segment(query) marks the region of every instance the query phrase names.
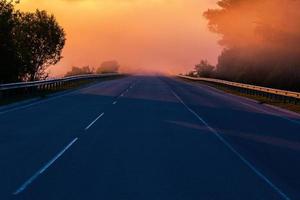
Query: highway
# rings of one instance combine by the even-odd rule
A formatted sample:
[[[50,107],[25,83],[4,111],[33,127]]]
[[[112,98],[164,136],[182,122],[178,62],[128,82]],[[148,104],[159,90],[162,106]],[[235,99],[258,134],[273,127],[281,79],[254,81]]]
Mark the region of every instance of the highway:
[[[199,83],[189,82],[170,77],[158,76],[144,76],[140,75],[105,81],[67,93],[59,94],[43,100],[12,108],[0,110],[0,200],[80,200],[87,199],[120,200],[207,200],[224,199],[228,200],[267,199],[300,199],[300,117],[295,114],[275,109],[244,98],[227,94]]]

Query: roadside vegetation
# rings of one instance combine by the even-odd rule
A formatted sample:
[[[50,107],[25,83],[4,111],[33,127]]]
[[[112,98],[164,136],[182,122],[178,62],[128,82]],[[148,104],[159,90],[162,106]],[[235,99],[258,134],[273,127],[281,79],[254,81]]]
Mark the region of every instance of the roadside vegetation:
[[[117,73],[119,70],[120,66],[118,62],[114,60],[110,61],[106,61],[101,64],[100,67],[97,68],[96,73],[98,74],[113,73]]]
[[[89,67],[91,66],[87,66],[79,67],[73,66],[71,70],[65,74],[65,77],[67,77],[79,75],[83,75],[92,74],[94,73],[94,69],[92,68]]]
[[[65,77],[73,76],[78,75],[95,74],[99,74],[114,73],[118,73],[120,66],[118,62],[116,61],[105,61],[96,69],[92,67],[88,66],[79,67],[73,66],[71,70],[65,74]]]
[[[45,11],[41,10],[37,10],[34,12],[22,12],[14,7],[20,1],[4,0],[0,0],[0,83],[6,83],[24,81],[42,80],[48,78],[48,73],[46,71],[47,67],[55,64],[62,58],[61,53],[66,41],[64,29],[59,25],[54,16],[49,14]]]
[[[195,65],[194,70],[187,73],[188,76],[197,77],[221,79],[236,82],[300,92],[300,58],[300,24],[299,17],[300,1],[288,0],[220,0],[217,2],[218,8],[210,9],[205,12],[204,16],[208,21],[208,26],[210,31],[220,36],[219,44],[224,48],[220,56],[219,54],[218,62],[215,66],[211,65],[207,60],[201,60],[200,63]],[[226,92],[256,100],[260,103],[270,104],[300,113],[300,106],[297,101],[288,101],[284,98],[272,99],[260,94],[246,92],[237,88],[234,88],[212,83],[202,82]]]
[[[62,50],[65,44],[66,36],[63,28],[58,23],[55,17],[43,10],[37,10],[34,12],[23,12],[15,8],[20,1],[16,0],[0,0],[0,84],[31,81],[44,80],[48,78],[47,68],[58,63],[61,59]],[[61,84],[53,84],[46,87],[37,87],[19,88],[8,90],[4,90],[0,91],[0,105],[8,104],[22,100],[36,98],[43,98],[53,93],[70,89],[77,88],[92,83],[117,78],[115,77],[105,77],[100,79],[95,78],[83,80],[71,81]],[[66,76],[71,76],[87,74],[117,72],[119,68],[119,64],[115,61],[109,61],[103,63],[97,70],[88,66],[80,67],[73,67],[71,71],[66,74]]]
[[[208,20],[208,26],[210,30],[220,36],[219,44],[224,48],[218,59],[217,65],[213,67],[206,61],[201,61],[189,75],[222,79],[231,81],[283,89],[296,91],[300,91],[300,20],[300,11],[300,1],[288,0],[221,0],[217,2],[218,8],[208,10],[204,13],[204,17]]]

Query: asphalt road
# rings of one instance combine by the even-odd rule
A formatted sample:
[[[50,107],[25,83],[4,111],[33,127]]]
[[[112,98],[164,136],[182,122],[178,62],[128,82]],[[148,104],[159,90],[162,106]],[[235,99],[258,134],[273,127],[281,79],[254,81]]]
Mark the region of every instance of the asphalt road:
[[[246,99],[221,92],[207,86],[166,77],[144,76],[131,76],[125,78],[103,82],[89,87],[22,106],[0,112],[0,200],[76,200],[92,199],[115,200],[171,200],[256,199],[300,199],[300,117],[291,113],[283,112]]]

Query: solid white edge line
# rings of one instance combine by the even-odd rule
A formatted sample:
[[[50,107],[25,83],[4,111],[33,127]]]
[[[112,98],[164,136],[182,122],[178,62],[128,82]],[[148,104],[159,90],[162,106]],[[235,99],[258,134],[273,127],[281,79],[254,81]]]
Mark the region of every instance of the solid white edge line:
[[[234,97],[238,97],[248,101],[256,101],[252,99],[245,97],[241,97],[233,94],[227,93],[217,89],[210,86],[207,86],[211,89],[214,89],[210,91],[208,89],[208,92],[214,95],[222,96],[223,97],[239,103],[243,105],[261,112],[274,116],[278,117],[293,123],[300,125],[300,121],[294,120],[281,114],[275,113],[271,111],[265,110],[265,108],[259,108],[247,102],[237,101],[236,100],[236,99],[233,100]],[[186,84],[191,86],[199,88],[197,85],[194,85],[186,82]],[[264,104],[266,105],[261,105],[265,107],[267,106],[270,106],[270,104]],[[275,109],[280,109],[280,107],[276,108],[272,108]],[[280,111],[283,112],[288,112],[288,110],[286,111]]]
[[[37,177],[43,173],[58,159],[78,140],[78,138],[76,137],[60,152],[53,158],[44,166],[39,170],[31,177],[18,188],[13,194],[13,195],[17,195],[24,191]]]
[[[178,99],[180,103],[184,105],[184,107],[202,122],[218,139],[234,153],[243,163],[247,166],[259,177],[264,181],[274,190],[284,199],[286,200],[290,200],[290,198],[283,192],[271,181],[264,175],[252,164],[245,158],[236,150],[235,150],[233,146],[228,142],[213,128],[203,119],[194,111],[188,106],[184,103],[182,99],[172,90],[173,95]]]
[[[104,114],[105,113],[101,113],[99,116],[86,127],[85,130],[87,130],[93,125],[94,125],[95,122],[101,118]]]

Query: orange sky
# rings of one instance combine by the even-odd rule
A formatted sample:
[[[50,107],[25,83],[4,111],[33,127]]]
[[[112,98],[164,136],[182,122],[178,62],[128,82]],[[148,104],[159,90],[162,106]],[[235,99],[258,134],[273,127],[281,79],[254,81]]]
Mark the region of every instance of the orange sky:
[[[215,7],[216,0],[21,0],[21,4],[18,7],[24,10],[44,9],[55,15],[58,21],[65,29],[67,36],[67,42],[63,52],[64,58],[55,66],[50,69],[53,76],[61,75],[74,66],[89,65],[93,67],[98,67],[102,61],[109,60],[118,60],[122,67],[122,71],[158,71],[175,73],[184,72],[192,68],[200,59],[205,58],[215,65],[220,49],[217,44],[217,36],[209,32],[206,26],[207,23],[201,14],[209,8]]]

